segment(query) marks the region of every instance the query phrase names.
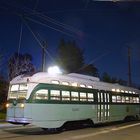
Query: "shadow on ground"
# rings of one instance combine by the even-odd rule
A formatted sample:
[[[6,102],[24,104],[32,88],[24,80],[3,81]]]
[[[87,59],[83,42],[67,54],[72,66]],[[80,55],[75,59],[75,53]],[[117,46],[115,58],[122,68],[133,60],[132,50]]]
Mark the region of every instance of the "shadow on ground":
[[[108,123],[100,124],[93,125],[85,124],[81,124],[83,125],[74,123],[70,124],[71,123],[65,124],[62,128],[56,129],[44,129],[36,127],[34,128],[23,127],[11,129],[9,130],[7,129],[3,130],[9,133],[12,133],[22,135],[49,135],[63,133],[63,132],[76,130],[90,128],[96,129],[97,128],[102,128],[106,127],[111,126],[119,127],[121,125],[125,125],[135,123],[131,121],[132,122],[126,122],[121,121],[117,122]]]

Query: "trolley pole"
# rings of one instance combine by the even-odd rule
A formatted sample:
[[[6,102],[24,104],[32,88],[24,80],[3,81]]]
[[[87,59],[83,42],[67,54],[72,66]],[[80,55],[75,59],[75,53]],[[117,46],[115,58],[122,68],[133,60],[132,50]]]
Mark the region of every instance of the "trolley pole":
[[[43,46],[42,51],[42,72],[46,72],[46,55],[45,51],[47,47],[47,42],[45,41],[43,41],[43,45],[41,46]]]
[[[128,85],[131,86],[132,85],[131,72],[131,49],[132,48],[128,47]]]

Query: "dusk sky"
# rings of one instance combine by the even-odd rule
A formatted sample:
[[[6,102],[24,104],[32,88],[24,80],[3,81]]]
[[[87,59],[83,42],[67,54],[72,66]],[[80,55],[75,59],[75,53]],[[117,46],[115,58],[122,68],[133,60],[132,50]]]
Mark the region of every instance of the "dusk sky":
[[[98,69],[100,74],[104,72],[108,73],[112,76],[126,80],[128,79],[128,71],[127,48],[128,46],[131,47],[132,55],[132,82],[140,85],[140,2],[102,2],[91,0],[11,0],[0,0],[0,50],[5,56],[5,62],[13,53],[18,51],[21,26],[22,26],[22,33],[21,40],[20,53],[30,53],[33,57],[33,62],[38,70],[41,65],[41,48],[25,24],[21,19],[16,13],[29,15],[28,23],[31,28],[33,32],[37,34],[40,40],[47,40],[48,44],[48,51],[51,56],[55,58],[56,50],[60,39],[64,38],[67,40],[75,40],[80,48],[84,49],[84,54],[85,60],[87,64],[93,62]],[[45,15],[45,20],[37,17],[36,12],[40,12]],[[47,63],[51,63],[50,59],[47,55]],[[5,65],[0,71],[5,71],[6,67]],[[41,25],[34,21],[44,23]]]

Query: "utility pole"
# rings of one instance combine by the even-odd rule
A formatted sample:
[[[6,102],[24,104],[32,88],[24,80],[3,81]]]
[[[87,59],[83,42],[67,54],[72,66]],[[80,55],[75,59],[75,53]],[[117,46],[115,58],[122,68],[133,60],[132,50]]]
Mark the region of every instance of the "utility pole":
[[[46,72],[46,55],[45,51],[47,47],[47,41],[43,41],[42,45],[43,43],[42,47],[43,45],[42,52],[42,72]]]
[[[128,47],[128,85],[131,86],[132,85],[131,72],[131,49],[132,48]]]

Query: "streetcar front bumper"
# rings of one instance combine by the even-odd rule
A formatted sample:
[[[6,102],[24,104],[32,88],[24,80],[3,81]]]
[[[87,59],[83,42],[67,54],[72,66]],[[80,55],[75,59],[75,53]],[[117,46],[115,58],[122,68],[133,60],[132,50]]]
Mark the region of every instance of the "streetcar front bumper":
[[[21,124],[26,125],[31,123],[32,121],[32,119],[28,118],[13,118],[9,117],[5,120],[8,122],[14,124]]]

